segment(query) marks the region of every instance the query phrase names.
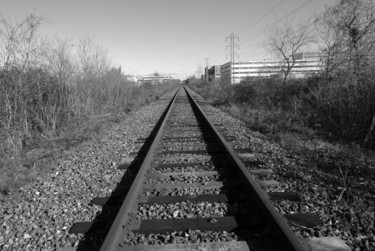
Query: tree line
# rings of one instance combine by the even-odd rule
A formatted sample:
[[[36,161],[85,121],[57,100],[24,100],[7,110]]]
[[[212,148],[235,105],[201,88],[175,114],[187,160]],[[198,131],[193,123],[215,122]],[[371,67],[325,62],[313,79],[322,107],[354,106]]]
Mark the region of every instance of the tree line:
[[[133,97],[145,95],[140,88],[125,79],[120,67],[113,67],[106,50],[95,42],[91,37],[85,36],[75,41],[58,37],[43,37],[39,35],[39,28],[45,23],[45,19],[30,13],[21,20],[16,20],[0,17],[0,140],[2,144],[0,151],[1,155],[14,153],[19,151],[28,139],[37,136],[46,138],[56,136],[67,128],[79,124],[93,116],[110,113],[126,111],[138,101]]]

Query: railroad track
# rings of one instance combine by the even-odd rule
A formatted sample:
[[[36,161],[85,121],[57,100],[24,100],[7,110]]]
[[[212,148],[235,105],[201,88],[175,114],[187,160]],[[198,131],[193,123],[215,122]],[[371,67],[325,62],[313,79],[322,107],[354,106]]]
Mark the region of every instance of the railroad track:
[[[117,214],[100,250],[306,250],[287,224],[286,219],[279,214],[269,200],[270,196],[277,197],[279,193],[266,194],[251,175],[262,175],[266,171],[258,170],[248,171],[238,157],[225,141],[229,138],[224,138],[207,118],[203,111],[195,100],[186,88],[182,87],[177,90],[151,145]]]

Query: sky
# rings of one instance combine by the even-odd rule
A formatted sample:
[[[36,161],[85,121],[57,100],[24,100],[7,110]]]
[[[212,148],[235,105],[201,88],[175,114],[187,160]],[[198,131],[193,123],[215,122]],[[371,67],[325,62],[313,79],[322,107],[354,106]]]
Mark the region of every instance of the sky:
[[[54,36],[77,41],[79,37],[86,36],[93,37],[95,42],[108,50],[108,54],[114,66],[120,66],[125,74],[140,75],[157,72],[174,76],[180,78],[195,74],[198,70],[207,65],[218,65],[229,61],[229,50],[225,47],[230,44],[227,38],[233,32],[238,38],[239,60],[260,60],[272,57],[264,47],[264,42],[267,37],[267,32],[277,21],[281,22],[288,17],[294,17],[295,21],[307,22],[311,16],[321,13],[326,5],[335,4],[337,0],[105,0],[0,0],[0,16],[20,20],[28,14],[32,13],[44,17],[46,21],[39,30],[41,35]]]

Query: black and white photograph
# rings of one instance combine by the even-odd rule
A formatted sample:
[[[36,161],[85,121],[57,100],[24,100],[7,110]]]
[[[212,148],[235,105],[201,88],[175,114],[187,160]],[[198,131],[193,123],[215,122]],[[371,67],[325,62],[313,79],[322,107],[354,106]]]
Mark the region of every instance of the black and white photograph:
[[[0,0],[0,251],[275,251],[375,251],[375,0],[63,0]]]

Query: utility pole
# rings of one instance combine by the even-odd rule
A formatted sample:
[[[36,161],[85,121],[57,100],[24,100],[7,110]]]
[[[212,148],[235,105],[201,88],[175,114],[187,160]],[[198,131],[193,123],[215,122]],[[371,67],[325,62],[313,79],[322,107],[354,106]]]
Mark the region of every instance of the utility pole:
[[[229,38],[229,45],[226,46],[226,49],[230,48],[230,52],[229,57],[230,55],[231,69],[231,84],[234,84],[234,66],[236,56],[238,59],[239,55],[236,51],[236,48],[238,51],[239,47],[237,43],[236,42],[236,41],[239,42],[239,37],[237,36],[233,33],[231,33],[230,36],[226,37],[226,41],[228,41]],[[228,55],[227,56],[228,58]]]
[[[204,73],[205,77],[205,81],[208,82],[208,71],[209,63],[209,59],[207,56],[204,60],[206,66],[205,69]]]

